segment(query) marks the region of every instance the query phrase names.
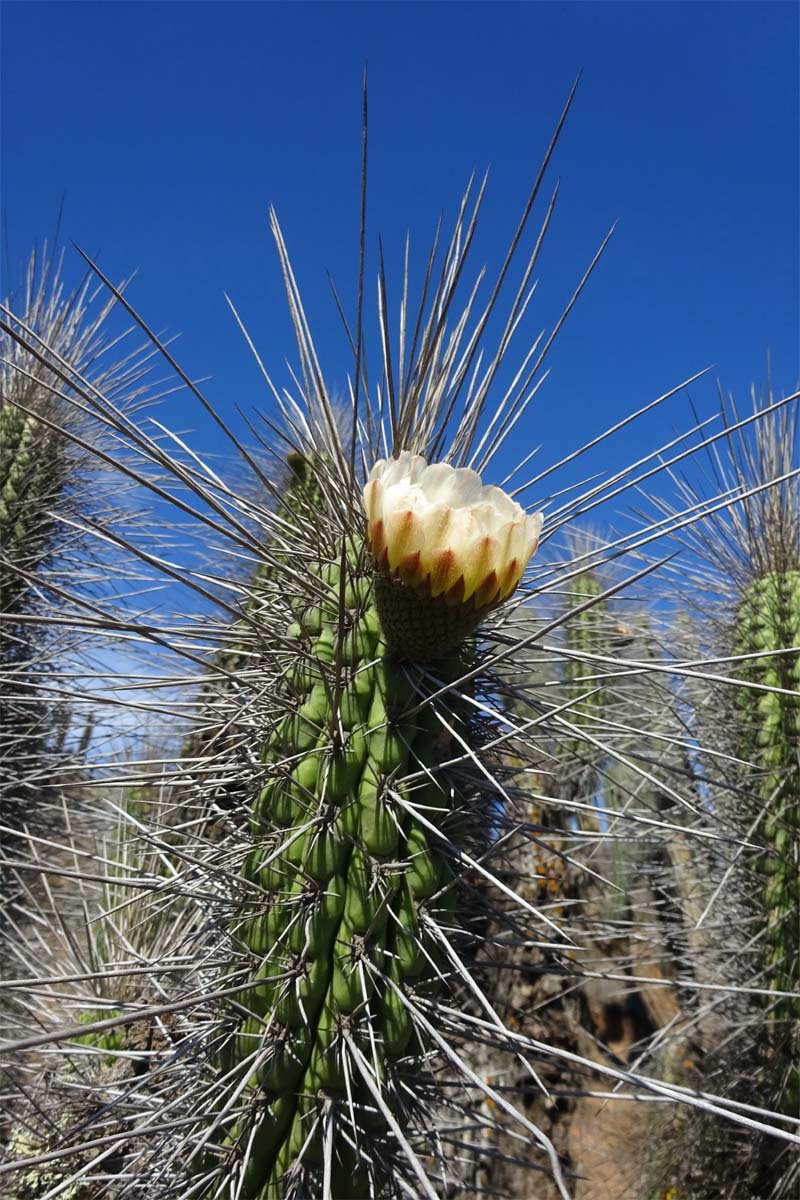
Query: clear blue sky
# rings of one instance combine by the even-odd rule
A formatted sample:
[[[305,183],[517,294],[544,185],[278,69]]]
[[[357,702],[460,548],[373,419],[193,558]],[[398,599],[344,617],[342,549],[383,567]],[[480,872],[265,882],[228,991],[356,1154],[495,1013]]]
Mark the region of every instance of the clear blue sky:
[[[580,68],[585,73],[550,178],[563,184],[529,327],[532,336],[553,320],[609,226],[619,220],[611,246],[551,355],[551,373],[521,440],[544,441],[547,461],[711,362],[726,389],[743,398],[751,381],[764,379],[767,350],[771,350],[776,391],[794,390],[800,373],[798,5],[760,3],[299,4],[221,3],[4,3],[2,13],[2,200],[8,247],[2,290],[14,284],[32,243],[50,232],[62,194],[66,199],[63,235],[81,244],[116,279],[138,268],[131,298],[152,326],[181,334],[177,352],[190,375],[213,377],[206,390],[221,410],[270,404],[222,296],[230,292],[266,361],[284,382],[283,358],[294,351],[266,215],[270,201],[278,210],[330,378],[342,381],[350,360],[325,276],[330,271],[351,314],[355,308],[362,66],[368,61],[370,100],[369,245],[382,233],[390,272],[398,279],[407,228],[420,260],[441,211],[450,219],[471,170],[492,168],[474,264],[497,265],[570,86]],[[644,426],[614,458],[620,461],[688,423],[688,405],[681,400]],[[201,444],[218,447],[208,426],[185,400],[172,401],[170,424],[198,427]],[[714,406],[713,378],[694,385],[691,394],[704,413]],[[369,262],[367,301],[374,307],[375,256]]]

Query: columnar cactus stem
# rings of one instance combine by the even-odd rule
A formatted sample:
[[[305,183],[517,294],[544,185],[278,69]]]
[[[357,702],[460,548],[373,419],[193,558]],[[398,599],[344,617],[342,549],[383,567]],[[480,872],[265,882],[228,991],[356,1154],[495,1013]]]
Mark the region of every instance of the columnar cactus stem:
[[[766,915],[765,954],[768,987],[781,994],[769,1000],[770,1017],[781,1043],[788,1047],[788,1072],[784,1095],[787,1111],[800,1116],[800,650],[800,571],[788,571],[757,578],[742,595],[736,628],[737,654],[765,656],[743,659],[739,668],[744,679],[776,690],[760,692],[742,688],[737,697],[740,726],[740,755],[759,771],[755,783],[758,801],[764,807],[759,840],[766,850],[759,863],[763,879],[761,907]]]
[[[310,564],[308,595],[292,605],[294,619],[285,632],[285,686],[291,697],[288,713],[269,734],[261,754],[268,776],[249,818],[255,845],[242,870],[246,894],[234,934],[235,947],[254,965],[237,1001],[242,1017],[231,1032],[221,1065],[245,1076],[255,1101],[229,1137],[243,1155],[243,1194],[261,1200],[281,1200],[302,1182],[302,1194],[317,1195],[327,1177],[330,1197],[350,1200],[373,1195],[388,1166],[377,1148],[394,1127],[404,1126],[409,1102],[393,1068],[401,1057],[425,1055],[426,1042],[414,1020],[415,1001],[433,992],[447,966],[431,928],[454,908],[455,893],[454,849],[459,840],[458,787],[438,761],[447,731],[431,704],[420,706],[410,658],[436,658],[439,675],[453,680],[460,661],[451,644],[514,588],[538,539],[541,518],[531,519],[496,489],[482,489],[475,476],[404,455],[365,489],[378,587],[365,554],[352,545],[344,560]],[[438,595],[437,563],[447,563],[450,600]],[[458,704],[449,702],[449,721],[458,722]],[[474,540],[484,555],[476,565]]]
[[[31,570],[46,550],[48,529],[52,526],[52,518],[47,511],[49,499],[58,488],[59,440],[33,416],[26,414],[9,403],[0,405],[0,556],[7,562]],[[0,571],[0,610],[8,612],[16,597],[25,591],[26,585],[7,568]]]
[[[91,312],[88,277],[72,294],[65,291],[59,260],[34,252],[29,260],[19,315],[0,318],[0,637],[0,826],[18,831],[35,826],[53,801],[43,796],[42,781],[65,756],[64,740],[70,717],[65,704],[53,701],[53,694],[36,693],[36,680],[54,659],[60,626],[53,619],[54,608],[63,605],[65,575],[71,585],[79,581],[79,517],[91,511],[98,526],[107,523],[110,509],[101,507],[98,490],[80,488],[94,464],[70,437],[89,433],[82,413],[68,399],[71,373],[91,388],[106,386],[118,412],[128,395],[113,395],[118,388],[135,384],[144,372],[136,354],[105,365],[97,365],[105,349],[104,324],[114,304],[112,298]],[[59,589],[48,589],[48,583],[58,576]],[[0,869],[3,884],[7,884],[5,864]],[[10,913],[10,905],[5,904],[0,919]],[[101,544],[93,545],[95,561]],[[66,549],[72,560],[65,567]]]
[[[594,673],[597,668],[583,656],[588,653],[607,653],[609,636],[607,603],[597,600],[594,604],[568,618],[563,625],[565,646],[568,652],[564,664],[564,690],[566,698],[574,701],[574,707],[567,710],[566,717],[571,723],[580,727],[593,725],[593,716],[607,704],[605,690],[580,681],[580,677]],[[588,569],[569,582],[569,606],[578,608],[587,602],[602,595],[604,588],[595,571]],[[579,738],[568,739],[564,752],[566,758],[573,759],[576,755],[586,757],[587,744]]]

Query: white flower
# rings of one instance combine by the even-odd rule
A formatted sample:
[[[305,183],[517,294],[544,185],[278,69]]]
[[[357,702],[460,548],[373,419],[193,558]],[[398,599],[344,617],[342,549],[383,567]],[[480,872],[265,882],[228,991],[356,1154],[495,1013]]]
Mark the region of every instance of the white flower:
[[[442,463],[428,465],[423,457],[405,451],[396,459],[380,460],[373,468],[363,494],[368,521],[367,544],[380,571],[389,578],[397,579],[425,594],[443,598],[449,606],[468,605],[477,611],[498,604],[513,594],[539,541],[543,520],[541,512],[530,516],[500,488],[483,484],[475,471]]]

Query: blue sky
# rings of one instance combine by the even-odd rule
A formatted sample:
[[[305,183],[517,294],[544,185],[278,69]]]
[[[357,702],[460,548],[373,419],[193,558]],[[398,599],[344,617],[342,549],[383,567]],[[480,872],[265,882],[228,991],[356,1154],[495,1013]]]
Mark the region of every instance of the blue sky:
[[[551,170],[562,188],[528,328],[531,339],[554,320],[611,223],[619,221],[610,248],[552,351],[549,378],[512,452],[542,440],[546,463],[706,365],[715,363],[715,375],[692,386],[691,395],[703,414],[715,407],[715,376],[741,399],[764,374],[769,349],[777,392],[795,389],[800,372],[798,5],[759,3],[306,4],[212,3],[4,3],[2,11],[2,202],[6,235],[2,290],[12,287],[34,241],[48,235],[64,195],[63,237],[75,240],[116,279],[139,269],[130,297],[153,327],[181,334],[176,352],[190,375],[211,377],[206,394],[235,422],[234,405],[269,408],[268,397],[222,296],[231,294],[267,364],[286,382],[283,360],[294,353],[277,264],[267,225],[268,203],[278,210],[329,377],[342,383],[351,360],[326,280],[329,270],[351,315],[355,311],[362,67],[368,62],[370,113],[369,245],[381,232],[397,296],[404,235],[410,229],[417,275],[440,212],[450,221],[471,170],[491,170],[473,266],[498,266],[570,86],[582,68],[579,93]],[[692,419],[684,397],[651,418],[609,452],[615,465],[668,438]],[[165,417],[173,426],[197,428],[199,445],[219,450],[219,439],[188,400],[175,399]],[[374,309],[375,253],[368,261],[367,302]]]

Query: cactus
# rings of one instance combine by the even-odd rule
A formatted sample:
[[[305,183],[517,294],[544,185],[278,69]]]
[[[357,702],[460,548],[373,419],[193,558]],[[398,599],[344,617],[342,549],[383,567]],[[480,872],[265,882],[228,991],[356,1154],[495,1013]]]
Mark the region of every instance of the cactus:
[[[587,762],[605,737],[604,718],[589,705],[582,721],[564,725],[552,696],[527,695],[523,720],[508,717],[515,689],[497,668],[530,650],[553,656],[547,624],[526,635],[514,630],[513,607],[548,587],[546,567],[526,569],[542,525],[507,494],[486,484],[496,453],[535,392],[545,351],[528,353],[505,393],[495,400],[501,365],[529,303],[529,282],[551,214],[548,209],[495,350],[483,355],[494,308],[508,277],[510,254],[483,310],[471,290],[462,311],[452,316],[477,218],[466,194],[443,262],[430,256],[419,314],[412,319],[405,278],[398,337],[392,338],[383,266],[378,277],[383,366],[377,389],[367,389],[361,310],[352,333],[355,367],[346,429],[323,377],[280,228],[272,221],[298,345],[297,396],[270,385],[283,429],[281,445],[313,463],[314,493],[291,487],[278,509],[232,487],[191,452],[166,454],[161,436],[117,418],[120,450],[136,447],[141,481],[195,523],[185,561],[141,550],[150,570],[182,591],[158,616],[150,595],[108,614],[108,629],[155,648],[151,678],[138,683],[132,705],[183,719],[196,701],[197,664],[215,662],[215,673],[234,684],[221,701],[250,753],[244,763],[222,736],[213,751],[202,740],[183,763],[164,753],[157,797],[128,797],[122,846],[87,848],[77,837],[40,868],[76,880],[84,928],[105,930],[84,954],[71,913],[48,975],[36,963],[34,931],[20,940],[15,1039],[3,1049],[24,1057],[32,1088],[17,1090],[21,1116],[38,1134],[35,1152],[0,1169],[26,1179],[32,1165],[66,1164],[59,1190],[90,1177],[111,1196],[271,1200],[438,1197],[469,1189],[486,1134],[513,1133],[513,1157],[548,1172],[547,1186],[564,1200],[570,1192],[554,1143],[525,1096],[511,1097],[471,1067],[470,1049],[486,1045],[527,1076],[529,1094],[545,1097],[539,1070],[569,1062],[568,1087],[595,1087],[598,1072],[630,1089],[699,1105],[704,1099],[594,1059],[566,1039],[547,1041],[501,1020],[485,980],[491,969],[515,971],[519,942],[536,955],[535,970],[571,990],[580,976],[581,922],[567,906],[560,914],[505,870],[508,839],[531,824],[525,784],[544,775],[541,749],[569,739]],[[212,830],[203,768],[234,783]],[[260,562],[249,590],[227,577],[225,555]],[[86,1099],[71,1119],[53,1121],[48,1106],[72,1091]],[[118,1079],[105,1061],[118,1054],[136,1061],[135,1073]],[[537,181],[511,245],[516,252],[541,182]],[[591,488],[593,501],[620,490],[618,475]],[[214,562],[188,558],[203,534]],[[259,467],[231,435],[234,448],[263,484]],[[86,1057],[96,1060],[98,1075],[74,1075]],[[39,1078],[45,1046],[52,1091]],[[103,779],[92,779],[98,809],[103,804]],[[143,860],[130,855],[130,841],[147,850]],[[185,384],[189,379],[153,337]],[[121,807],[108,783],[107,807]]]
[[[242,619],[238,624],[242,637],[218,652],[201,685],[197,702],[198,716],[182,747],[181,766],[198,776],[210,803],[227,811],[246,795],[247,785],[243,769],[241,746],[248,736],[238,720],[241,690],[236,676],[253,667],[263,649],[250,647],[252,628],[257,625],[260,610],[269,605],[276,586],[281,584],[280,568],[276,571],[271,564],[285,562],[278,545],[268,545],[259,549],[259,561],[246,585]],[[276,490],[278,518],[296,521],[313,518],[322,499],[317,478],[317,463],[299,452],[293,450],[287,457],[287,471]],[[204,785],[206,775],[210,781]]]
[[[105,328],[116,301],[112,295],[98,307],[90,273],[73,292],[65,294],[62,273],[63,254],[57,257],[45,247],[41,253],[31,253],[18,309],[13,295],[2,305],[9,318],[0,321],[3,364],[0,368],[0,611],[6,614],[18,611],[31,587],[31,575],[60,550],[66,540],[63,521],[81,502],[77,492],[88,471],[97,474],[97,464],[75,436],[87,433],[88,425],[77,404],[71,403],[70,380],[78,380],[91,396],[103,395],[106,403],[130,404],[143,394],[146,369],[140,350],[108,364],[103,360],[113,343]]]
[[[754,860],[751,852],[741,857],[755,873],[737,878],[747,910],[762,925],[757,938],[760,960],[755,976],[765,1010],[773,1059],[765,1095],[791,1116],[800,1117],[800,935],[797,916],[800,899],[800,806],[798,749],[800,726],[800,499],[797,481],[797,413],[784,402],[776,402],[769,388],[766,401],[753,398],[752,430],[733,428],[727,437],[726,477],[746,498],[733,509],[725,530],[729,558],[712,560],[729,574],[719,636],[733,657],[731,673],[749,685],[736,690],[734,707],[725,708],[727,745],[750,769],[736,780],[739,790],[725,800],[725,814],[739,836],[761,848]],[[739,417],[731,401],[725,411],[730,424]],[[763,481],[780,476],[780,486],[765,489]]]
[[[673,641],[692,639],[684,653],[710,661],[710,679],[694,678],[684,690],[693,735],[698,739],[705,812],[706,844],[697,856],[707,893],[696,912],[692,967],[702,986],[732,987],[731,993],[696,997],[686,1010],[700,1047],[690,1085],[720,1090],[725,1097],[800,1117],[800,982],[798,764],[800,693],[798,598],[800,594],[800,495],[797,480],[797,395],[776,401],[770,384],[764,397],[752,392],[752,413],[743,415],[732,400],[721,400],[725,428],[714,460],[716,485],[733,501],[721,510],[712,505],[706,519],[680,536],[689,552],[681,568],[688,583],[681,626],[673,628]],[[676,1115],[668,1136],[658,1127],[660,1182],[669,1179],[679,1190],[746,1200],[758,1189],[776,1200],[796,1195],[797,1175],[793,1159],[761,1132],[746,1140],[708,1115]],[[708,506],[708,500],[693,481],[680,482],[681,505]]]
[[[110,559],[99,538],[81,536],[81,522],[88,518],[100,530],[122,520],[121,483],[115,480],[115,501],[101,482],[98,463],[83,439],[102,445],[102,433],[82,411],[69,381],[76,376],[92,396],[101,390],[117,412],[143,395],[146,370],[139,350],[114,361],[105,361],[116,342],[105,329],[116,300],[111,296],[98,305],[90,275],[72,292],[65,291],[61,259],[45,249],[30,256],[16,316],[4,305],[8,318],[0,321],[0,661],[0,819],[6,850],[18,844],[24,829],[50,833],[61,818],[52,800],[59,767],[69,761],[68,727],[81,717],[60,697],[60,686],[40,687],[75,641],[66,632],[67,590],[78,593],[82,575],[96,595],[96,579]],[[11,916],[10,898],[20,890],[2,861],[0,871],[5,898],[3,918]]]
[[[319,1195],[326,1177],[331,1197],[369,1197],[385,1187],[394,1132],[409,1121],[397,1062],[422,1074],[430,1042],[414,1012],[432,999],[449,964],[436,935],[437,924],[454,918],[459,898],[455,885],[465,797],[462,781],[438,764],[446,728],[433,705],[414,711],[425,693],[409,664],[434,657],[440,679],[453,681],[465,668],[457,649],[466,628],[515,582],[501,583],[507,564],[518,577],[538,535],[538,524],[510,558],[484,564],[472,582],[453,514],[440,552],[432,541],[440,508],[420,516],[418,490],[442,475],[448,503],[457,505],[458,486],[474,487],[472,473],[429,467],[407,454],[387,465],[384,508],[370,508],[373,558],[382,568],[377,575],[357,544],[337,563],[334,545],[316,564],[308,555],[306,587],[291,603],[293,619],[285,633],[285,685],[291,705],[265,742],[261,755],[268,775],[250,815],[255,844],[243,867],[243,880],[257,891],[243,906],[233,944],[254,964],[238,1003],[249,1015],[232,1030],[222,1059],[226,1070],[243,1069],[248,1085],[265,1099],[228,1134],[232,1143],[247,1151],[242,1169],[243,1195],[276,1200],[292,1191]],[[419,566],[420,553],[446,559],[458,601],[445,602],[436,567]],[[396,496],[405,469],[419,535],[394,527],[413,515]],[[498,498],[484,488],[475,511],[483,517]],[[451,703],[449,718],[468,731],[470,718]],[[513,520],[522,519],[519,509],[507,502]],[[337,1116],[326,1134],[326,1112]],[[363,1130],[371,1126],[367,1154]]]
[[[47,511],[52,495],[59,490],[58,474],[63,462],[63,448],[35,416],[28,415],[6,402],[0,409],[0,552],[5,560],[24,569],[36,566],[46,552],[52,520]],[[19,577],[4,570],[0,590],[0,607],[7,613],[24,586]]]
[[[610,661],[630,640],[633,632],[610,611],[606,595],[609,573],[603,570],[602,538],[598,532],[569,530],[566,546],[563,610],[560,614],[563,651],[555,668],[560,668],[559,713],[556,719],[563,731],[554,748],[555,762],[553,769],[563,807],[560,819],[564,834],[571,839],[572,864],[569,885],[586,896],[596,891],[598,882],[581,870],[580,861],[586,855],[598,870],[597,854],[602,855],[602,871],[610,874],[609,904],[613,909],[625,871],[625,834],[632,822],[614,822],[602,810],[614,807],[615,792],[610,780],[620,767],[622,751],[629,749],[616,725],[625,684],[613,676],[607,684],[603,677],[614,669]],[[597,848],[596,835],[611,825],[608,846]],[[565,875],[565,862],[559,874]],[[610,908],[606,917],[613,919]]]
[[[34,570],[46,553],[52,521],[47,514],[54,477],[57,481],[60,459],[58,443],[44,431],[36,418],[23,413],[4,400],[0,400],[0,613],[4,622],[0,626],[0,670],[5,679],[0,700],[0,759],[3,778],[0,788],[2,821],[7,825],[19,825],[24,795],[46,754],[45,710],[41,702],[33,698],[25,681],[25,666],[33,655],[29,634],[17,620],[29,587],[24,572]]]
[[[743,679],[772,690],[742,690],[736,694],[741,729],[739,756],[757,770],[753,799],[764,809],[758,838],[765,851],[758,864],[762,876],[760,908],[765,915],[764,948],[765,981],[779,995],[765,998],[778,1044],[784,1047],[787,1074],[782,1084],[784,1111],[800,1118],[800,860],[800,570],[787,570],[758,577],[743,593],[736,619],[735,649],[743,657],[740,668]]]
[[[578,726],[592,727],[594,714],[602,711],[607,701],[604,689],[595,681],[588,685],[580,682],[580,676],[595,673],[598,667],[584,656],[607,651],[607,629],[609,622],[606,604],[601,598],[604,588],[595,570],[587,569],[569,582],[569,606],[578,610],[575,615],[566,617],[563,627],[565,651],[563,692],[565,700],[572,700],[572,705],[565,713],[566,720]],[[586,740],[579,737],[566,740],[562,753],[566,764],[571,765],[587,754]],[[581,552],[581,540],[573,538],[570,545],[570,560],[579,559]]]

